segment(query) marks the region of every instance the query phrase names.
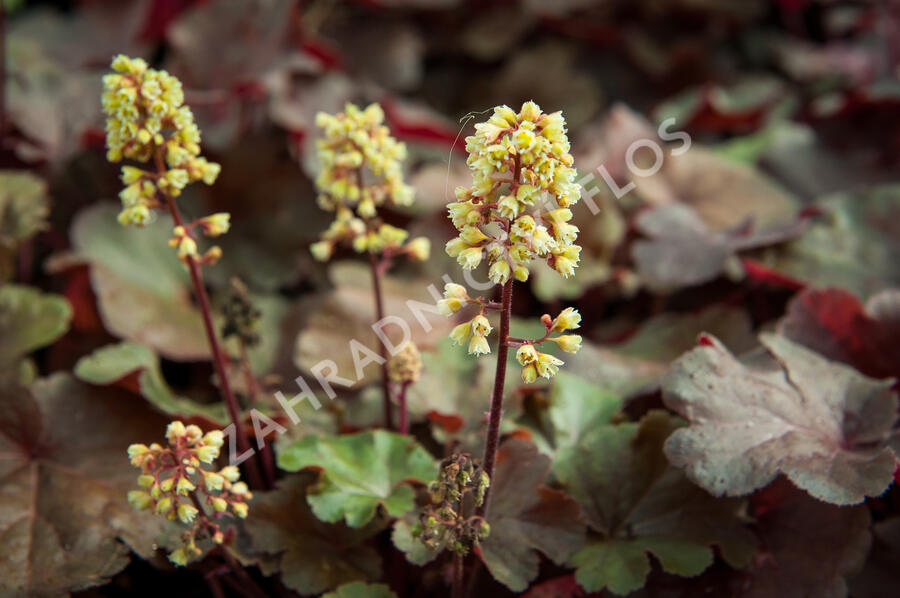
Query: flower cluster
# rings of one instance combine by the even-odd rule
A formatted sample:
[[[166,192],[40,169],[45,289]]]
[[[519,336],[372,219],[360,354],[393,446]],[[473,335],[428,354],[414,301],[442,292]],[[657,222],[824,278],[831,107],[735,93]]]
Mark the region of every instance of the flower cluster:
[[[417,238],[407,242],[408,231],[379,222],[377,218],[377,209],[382,206],[407,206],[413,202],[413,188],[403,182],[402,162],[406,157],[406,146],[391,136],[384,123],[384,112],[378,104],[372,104],[363,110],[348,102],[344,112],[334,115],[319,113],[316,117],[316,125],[324,131],[317,143],[321,171],[316,180],[316,185],[319,190],[318,203],[322,209],[335,212],[335,219],[318,242],[311,246],[312,256],[321,261],[329,260],[339,242],[349,242],[356,252],[404,254],[421,261],[427,260],[430,250],[430,241],[426,238]]]
[[[448,205],[450,218],[460,234],[447,243],[446,250],[464,269],[471,270],[486,260],[489,266],[488,277],[497,284],[505,284],[511,275],[522,282],[529,278],[529,264],[536,258],[541,259],[565,277],[572,275],[578,263],[581,247],[575,244],[578,228],[569,223],[573,215],[569,207],[580,199],[580,188],[574,181],[576,176],[562,112],[544,114],[535,102],[525,102],[517,115],[509,106],[498,106],[489,120],[475,126],[476,134],[466,138],[469,167],[473,175],[473,187],[456,189],[456,201]]]
[[[125,186],[119,195],[124,207],[118,217],[120,224],[141,226],[149,223],[152,209],[165,208],[159,197],[176,198],[188,184],[199,180],[212,186],[221,170],[220,165],[209,161],[200,155],[200,133],[190,108],[185,105],[181,81],[163,70],[150,69],[144,60],[117,55],[110,65],[114,72],[103,77],[102,108],[107,117],[106,126],[107,159],[113,163],[128,159],[143,163],[155,161],[155,171],[126,165],[121,168],[121,179]],[[175,228],[172,244],[183,260],[189,256],[198,257],[197,246],[192,231],[195,226],[210,236],[218,236],[229,229],[228,214],[215,214],[193,225]],[[200,258],[212,263],[221,253],[215,248]]]
[[[459,311],[468,304],[474,304],[480,308],[477,314],[470,320],[455,326],[450,333],[450,337],[454,343],[460,345],[469,340],[468,350],[469,354],[479,355],[490,353],[490,347],[486,338],[494,330],[484,314],[486,309],[492,305],[479,298],[471,298],[463,285],[452,283],[446,283],[444,293],[444,298],[438,302],[437,306],[441,314],[449,317]]]
[[[224,322],[222,328],[222,335],[223,339],[236,338],[245,346],[250,347],[258,345],[261,340],[258,331],[258,325],[263,313],[254,305],[248,289],[238,278],[232,278],[230,282],[230,291],[227,299],[222,307]]]
[[[430,484],[429,489],[430,504],[421,512],[418,524],[413,528],[413,535],[419,538],[429,550],[434,551],[447,546],[460,555],[465,555],[475,546],[483,542],[490,532],[490,527],[481,517],[475,516],[466,517],[463,512],[464,506],[475,507],[482,505],[490,481],[486,473],[477,468],[476,464],[468,454],[453,454],[442,461],[438,479]],[[470,493],[474,496],[473,506],[464,504],[465,495]]]
[[[547,313],[541,319],[546,328],[546,335],[541,339],[518,341],[519,347],[516,354],[516,359],[523,368],[521,375],[524,383],[532,383],[540,376],[548,379],[553,377],[564,362],[552,355],[538,351],[536,346],[546,342],[553,342],[563,351],[570,353],[575,353],[581,348],[582,336],[573,334],[565,334],[553,337],[552,334],[575,329],[580,326],[581,317],[577,310],[570,307],[565,309],[555,318],[551,319]]]
[[[407,385],[415,383],[420,377],[423,367],[420,353],[415,343],[409,340],[402,348],[389,359],[388,364],[388,376],[391,381],[397,384]]]
[[[253,496],[244,482],[239,481],[239,469],[235,466],[227,466],[217,471],[203,467],[217,460],[225,436],[220,430],[205,433],[196,425],[185,426],[180,420],[168,424],[166,432],[168,448],[156,443],[150,445],[132,444],[127,451],[131,464],[141,470],[136,483],[143,489],[128,492],[128,500],[137,510],[151,509],[157,514],[192,526],[182,537],[183,545],[168,556],[174,564],[183,565],[203,552],[195,542],[205,534],[215,543],[220,544],[226,540],[216,521],[227,516],[247,517],[249,500]]]
[[[578,311],[570,307],[563,310],[555,319],[546,314],[540,318],[546,329],[545,337],[538,339],[505,339],[509,346],[517,346],[517,361],[523,366],[522,379],[527,383],[532,383],[539,377],[552,378],[564,362],[552,355],[538,351],[537,347],[546,342],[554,343],[563,351],[574,354],[581,348],[582,336],[574,334],[551,335],[577,329],[580,325],[581,317]],[[449,335],[454,344],[462,344],[468,341],[468,353],[476,355],[490,353],[490,347],[486,337],[494,330],[484,313],[488,310],[497,309],[497,305],[481,298],[471,298],[463,285],[446,283],[443,297],[436,306],[443,315],[448,316],[455,314],[468,305],[478,306],[478,312],[474,317],[454,327]]]

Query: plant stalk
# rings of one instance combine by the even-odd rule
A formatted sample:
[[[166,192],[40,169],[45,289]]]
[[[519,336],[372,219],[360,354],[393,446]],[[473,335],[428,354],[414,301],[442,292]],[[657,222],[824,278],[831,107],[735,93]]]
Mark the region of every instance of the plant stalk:
[[[408,435],[408,420],[407,397],[407,390],[411,382],[407,381],[402,383],[398,395],[398,399],[400,412],[398,430],[401,434]]]
[[[464,557],[458,553],[454,553],[453,560],[453,579],[451,591],[451,598],[464,598]]]
[[[378,344],[379,354],[382,360],[381,367],[381,383],[383,396],[384,414],[384,425],[387,430],[393,430],[392,417],[392,409],[388,375],[387,350],[384,344],[378,338]],[[383,297],[382,297],[379,266],[375,254],[370,252],[369,255],[372,274],[374,298],[375,298],[376,323],[381,321],[384,317]]]
[[[245,377],[245,382],[248,388],[249,398],[250,405],[256,405],[260,389],[259,384],[252,367],[246,345],[243,338],[239,338],[240,360]],[[259,458],[261,462],[264,481],[267,489],[273,488],[276,480],[276,472],[272,447],[271,443],[267,443],[259,451]]]
[[[499,344],[497,354],[497,361],[494,385],[491,400],[488,428],[484,457],[482,463],[483,470],[492,481],[497,449],[499,444],[499,436],[507,363],[513,278],[511,276],[502,287],[502,295],[500,317]],[[476,515],[483,518],[487,512],[490,495],[490,485],[486,490],[483,502],[476,508]]]
[[[193,256],[188,255],[186,260],[212,355],[215,369],[219,382],[219,386],[231,420],[235,427],[235,434],[239,452],[243,454],[250,449],[244,430],[237,401],[232,391],[225,366],[225,355],[218,340],[213,321],[209,299],[203,283],[200,266]],[[255,489],[265,488],[255,459],[251,458],[244,461],[249,483]],[[176,226],[184,226],[179,209],[173,197],[167,192],[163,192],[169,210]],[[165,174],[165,166],[161,155],[157,150],[156,163],[160,176]]]

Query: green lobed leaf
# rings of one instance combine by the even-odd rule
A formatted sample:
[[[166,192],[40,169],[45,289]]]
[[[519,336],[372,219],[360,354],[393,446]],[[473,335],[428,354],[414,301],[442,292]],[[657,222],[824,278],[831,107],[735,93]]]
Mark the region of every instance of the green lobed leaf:
[[[346,436],[334,437],[308,436],[282,448],[278,455],[278,465],[287,472],[310,468],[321,472],[318,483],[308,494],[307,499],[313,511],[322,521],[335,522],[344,519],[350,527],[359,528],[373,519],[381,507],[391,516],[400,517],[414,507],[414,493],[409,482],[424,482],[434,479],[437,474],[437,465],[429,453],[410,437],[381,430],[374,430]]]
[[[690,420],[692,426],[676,431],[666,443],[666,453],[674,465],[684,467],[689,477],[714,495],[744,495],[769,483],[780,473],[786,474],[794,483],[821,500],[843,505],[862,502],[866,496],[878,496],[891,484],[896,460],[886,441],[896,416],[897,398],[891,391],[891,381],[880,381],[866,377],[848,366],[833,362],[781,336],[763,334],[760,339],[774,361],[766,367],[748,367],[737,361],[717,339],[707,336],[704,343],[677,360],[663,383],[665,404]]]
[[[210,404],[198,403],[189,398],[180,396],[174,393],[165,380],[162,374],[158,357],[151,349],[135,343],[123,342],[99,348],[89,355],[81,358],[76,364],[74,371],[75,376],[84,381],[97,385],[109,385],[119,380],[130,373],[140,370],[138,381],[141,394],[159,410],[171,416],[185,417],[200,416],[222,426],[226,425],[230,420],[224,405],[220,403]]]
[[[534,441],[542,452],[551,456],[559,449],[577,444],[585,434],[596,427],[610,423],[611,419],[622,406],[622,398],[573,374],[561,370],[554,378],[550,386],[546,409],[539,414],[537,422],[531,426],[535,430]]]
[[[43,293],[36,288],[15,284],[5,284],[0,287],[0,370],[10,367],[20,359],[36,349],[50,344],[67,332],[72,315],[72,310],[67,300],[61,296]]]
[[[593,533],[585,546],[573,555],[568,564],[577,567],[576,580],[591,593],[606,588],[617,594],[626,594],[643,586],[650,569],[647,553],[652,553],[667,572],[683,576],[696,576],[713,563],[712,545],[718,546],[727,562],[736,567],[746,566],[754,551],[754,540],[738,519],[739,501],[716,499],[694,485],[678,470],[669,465],[662,451],[664,440],[680,423],[664,411],[651,411],[641,422],[599,427],[586,434],[579,443],[560,450],[552,471],[568,493],[577,500]]]
[[[20,171],[0,171],[0,248],[9,248],[43,230],[48,226],[47,219],[50,209],[47,193],[47,184],[41,179],[28,172]]]

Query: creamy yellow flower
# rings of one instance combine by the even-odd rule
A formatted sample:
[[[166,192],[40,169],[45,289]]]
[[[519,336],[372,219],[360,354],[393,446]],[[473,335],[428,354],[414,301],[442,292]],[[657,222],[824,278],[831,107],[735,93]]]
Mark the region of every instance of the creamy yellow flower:
[[[498,106],[487,122],[476,124],[474,136],[466,137],[467,163],[472,173],[472,187],[456,189],[456,201],[448,205],[450,218],[460,235],[446,246],[447,253],[458,260],[463,269],[475,269],[483,259],[474,249],[500,241],[501,252],[486,255],[491,279],[497,284],[505,284],[511,275],[520,280],[528,280],[527,269],[535,256],[547,260],[548,265],[564,276],[570,276],[578,264],[577,227],[569,223],[573,215],[568,207],[580,199],[580,187],[574,183],[576,175],[561,113],[544,114],[535,102],[526,102],[518,113],[507,106]],[[507,232],[517,250],[506,246],[503,238],[494,236],[496,229],[488,226],[494,223]],[[509,268],[495,265],[506,262]],[[536,223],[540,214],[542,224]]]

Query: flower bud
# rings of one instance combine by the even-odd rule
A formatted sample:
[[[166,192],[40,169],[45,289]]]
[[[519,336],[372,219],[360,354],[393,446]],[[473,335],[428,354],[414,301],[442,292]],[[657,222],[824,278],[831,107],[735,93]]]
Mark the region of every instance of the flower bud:
[[[177,509],[177,515],[181,522],[187,524],[192,523],[198,513],[198,509],[192,505],[185,503],[181,503]]]
[[[429,239],[425,237],[418,237],[406,244],[405,249],[408,254],[414,259],[418,261],[424,261],[428,260],[430,253],[431,243]]]
[[[128,502],[137,510],[142,510],[147,508],[151,504],[152,500],[151,496],[146,492],[136,490],[128,491]]]
[[[231,506],[234,513],[240,518],[246,518],[248,513],[248,504],[241,502],[234,502]]]
[[[214,430],[209,432],[204,435],[202,440],[204,445],[208,445],[212,446],[221,447],[224,443],[224,433],[220,430]]]
[[[212,463],[219,455],[220,447],[216,446],[202,446],[192,449],[198,460],[205,463]]]
[[[457,298],[441,299],[437,303],[437,307],[440,313],[446,317],[448,317],[459,311],[463,306],[463,301]]]
[[[187,496],[189,492],[190,492],[196,489],[196,487],[187,477],[183,476],[178,479],[176,489],[176,493],[183,496]]]
[[[186,427],[186,438],[189,444],[193,444],[202,438],[203,434],[201,429],[197,426],[192,424]]]
[[[149,452],[148,446],[141,444],[132,444],[127,448],[127,453],[132,465],[137,467],[141,465],[145,457]]]
[[[316,261],[327,261],[332,256],[334,249],[334,243],[327,241],[320,241],[310,245],[310,251]]]
[[[421,356],[415,344],[411,340],[405,344],[401,350],[391,357],[388,363],[388,375],[390,380],[399,384],[407,384],[416,382],[418,380],[422,370],[422,363]]]
[[[233,465],[228,466],[224,467],[217,473],[230,482],[235,482],[239,480],[240,474],[238,467]]]
[[[454,283],[446,283],[445,285],[443,294],[445,298],[455,298],[463,300],[468,300],[469,298],[466,288],[464,286]]]
[[[575,329],[579,328],[581,317],[580,313],[575,308],[569,307],[565,309],[552,321],[551,332],[563,332],[567,330]]]
[[[531,364],[524,367],[521,374],[523,382],[527,384],[533,383],[537,377],[537,370],[535,364]]]
[[[187,434],[187,430],[184,426],[184,424],[179,421],[173,421],[166,429],[166,440],[173,445],[178,444],[178,441],[185,437]]]
[[[465,322],[454,327],[449,336],[455,345],[456,344],[461,345],[468,338],[471,331],[471,326],[470,322]]]
[[[575,353],[581,348],[582,338],[580,335],[564,335],[553,339],[549,339],[557,344],[561,350],[570,353]]]

